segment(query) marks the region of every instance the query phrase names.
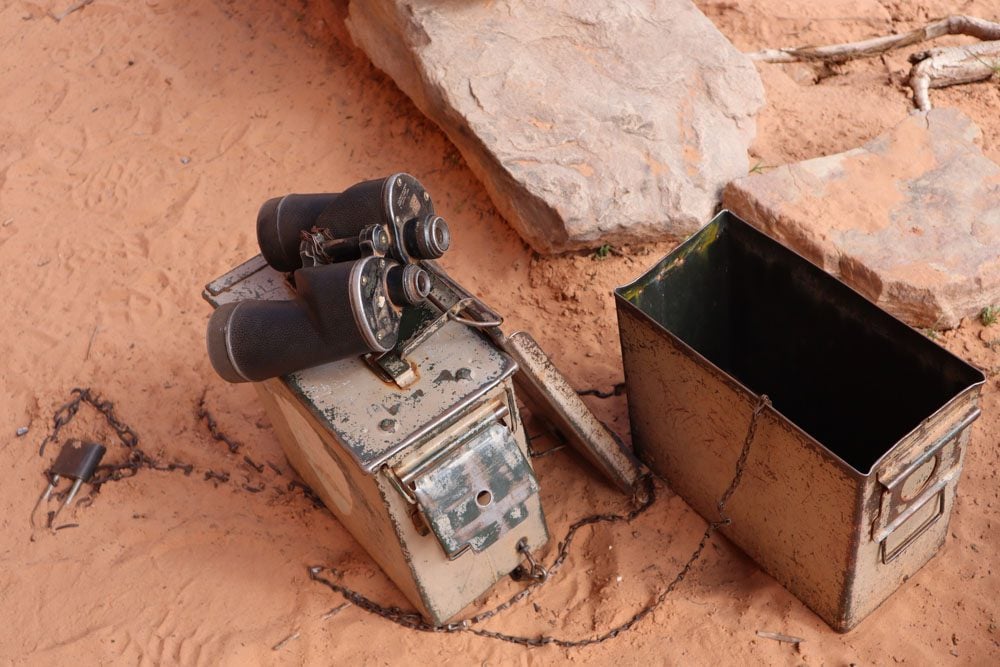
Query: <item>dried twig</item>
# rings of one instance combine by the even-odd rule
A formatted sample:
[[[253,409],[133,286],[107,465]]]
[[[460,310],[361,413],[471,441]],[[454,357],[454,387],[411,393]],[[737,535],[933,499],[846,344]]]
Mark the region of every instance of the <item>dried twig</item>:
[[[89,360],[90,355],[93,344],[99,329],[99,325],[95,324],[94,328],[88,342],[87,348],[86,349],[84,361]]]
[[[802,638],[768,631],[757,631],[756,634],[760,637],[770,639],[781,642],[786,643],[798,644],[804,641]]]
[[[1000,23],[963,15],[956,15],[935,21],[923,27],[903,34],[884,36],[856,42],[814,47],[767,49],[747,54],[753,60],[772,63],[815,61],[831,63],[842,63],[850,60],[873,57],[888,51],[909,46],[947,35],[965,35],[983,40],[983,44],[932,49],[914,55],[909,59],[913,65],[907,84],[913,91],[914,105],[923,112],[931,108],[928,92],[929,88],[938,88],[988,79],[1000,70]]]
[[[762,638],[770,639],[776,641],[793,645],[796,652],[801,652],[801,643],[805,641],[803,638],[767,631],[757,631],[756,635]]]
[[[272,647],[272,651],[279,651],[287,644],[291,641],[299,638],[300,634],[300,631],[296,631],[291,634],[280,641]]]
[[[321,620],[325,621],[329,619],[337,614],[345,608],[351,605],[349,604],[351,603],[345,602],[331,609],[322,616]]]
[[[903,34],[886,36],[848,43],[816,47],[807,47],[768,49],[747,54],[753,60],[775,63],[783,63],[815,60],[831,62],[844,62],[855,59],[872,57],[885,52],[919,43],[947,35],[963,35],[975,37],[984,41],[1000,40],[1000,24],[970,16],[956,15],[933,22],[924,27]]]
[[[937,48],[915,54],[910,59],[913,64],[908,85],[913,91],[914,102],[919,110],[926,111],[930,109],[929,89],[975,82],[989,79],[1000,71],[1000,41],[992,41],[965,47],[953,47]]]
[[[95,0],[78,0],[62,12],[58,14],[49,14],[57,23],[60,22],[69,15],[93,3]]]
[[[565,448],[567,446],[564,444],[560,444],[551,447],[547,449],[538,451],[534,450],[529,447],[529,454],[532,459],[539,458],[550,455],[559,451]]]

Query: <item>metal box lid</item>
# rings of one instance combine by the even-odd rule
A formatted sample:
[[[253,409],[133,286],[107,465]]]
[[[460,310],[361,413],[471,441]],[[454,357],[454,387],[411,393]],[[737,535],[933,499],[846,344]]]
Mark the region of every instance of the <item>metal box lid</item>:
[[[407,356],[417,367],[417,379],[404,389],[382,380],[362,358],[351,358],[293,373],[281,379],[326,428],[333,434],[362,469],[372,474],[398,453],[421,441],[515,372],[518,367],[510,357],[464,325],[450,321]],[[248,299],[289,299],[295,296],[281,273],[269,267],[261,256],[257,256],[206,286],[203,296],[212,306]]]

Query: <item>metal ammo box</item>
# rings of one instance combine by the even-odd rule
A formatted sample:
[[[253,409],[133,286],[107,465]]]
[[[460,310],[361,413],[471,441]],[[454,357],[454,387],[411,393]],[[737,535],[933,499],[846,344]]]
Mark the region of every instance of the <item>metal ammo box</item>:
[[[773,402],[761,415],[741,483],[727,506],[732,522],[723,532],[837,631],[849,631],[935,554],[944,541],[979,395],[983,374],[872,304],[844,284],[726,211],[633,283],[615,290],[632,432],[637,454],[705,518],[718,518],[717,502],[732,477],[754,408],[763,393]]]
[[[405,388],[382,376],[363,358],[350,358],[255,384],[291,464],[422,614],[435,625],[445,623],[519,565],[523,558],[516,545],[523,540],[531,551],[546,545],[548,535],[511,380],[518,365],[486,338],[459,322],[447,320],[407,355]],[[258,256],[205,287],[204,297],[214,306],[243,299],[290,299],[293,295],[282,274],[271,268]]]

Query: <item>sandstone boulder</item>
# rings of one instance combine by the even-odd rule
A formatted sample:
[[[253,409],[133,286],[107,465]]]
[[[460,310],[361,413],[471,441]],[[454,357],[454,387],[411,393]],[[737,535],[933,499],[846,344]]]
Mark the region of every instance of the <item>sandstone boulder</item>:
[[[450,138],[485,185],[498,209],[533,248],[541,252],[555,252],[623,242],[687,236],[711,218],[725,183],[747,172],[747,148],[755,132],[755,115],[763,102],[762,85],[753,64],[733,47],[689,0],[644,0],[622,3],[599,0],[542,0],[535,2],[457,2],[453,0],[352,0],[347,24],[353,39]]]
[[[762,175],[753,175],[733,181],[724,192],[724,206],[828,271],[912,326],[943,329],[956,326],[962,317],[977,315],[985,305],[1000,303],[1000,166],[983,155],[976,142],[981,133],[972,121],[955,109],[935,109],[926,114],[913,115],[889,132],[859,148],[843,153],[784,166]]]

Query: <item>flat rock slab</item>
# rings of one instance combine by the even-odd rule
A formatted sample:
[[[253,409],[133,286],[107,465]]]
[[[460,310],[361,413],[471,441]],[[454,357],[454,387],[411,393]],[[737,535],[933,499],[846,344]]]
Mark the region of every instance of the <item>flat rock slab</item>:
[[[889,132],[855,150],[784,166],[762,175],[753,175],[733,181],[724,192],[724,206],[839,278],[893,314],[915,327],[942,329],[956,327],[961,318],[978,314],[984,306],[1000,303],[1000,166],[984,156],[976,142],[981,133],[971,120],[955,109],[935,109],[926,114],[913,115]]]
[[[535,2],[457,2],[453,0],[352,0],[347,25],[354,40],[450,138],[485,185],[498,209],[529,244],[539,252],[556,252],[617,243],[687,236],[710,219],[726,182],[747,172],[747,148],[755,133],[755,115],[764,100],[758,72],[689,0],[670,0],[617,3],[604,0],[542,0]]]

